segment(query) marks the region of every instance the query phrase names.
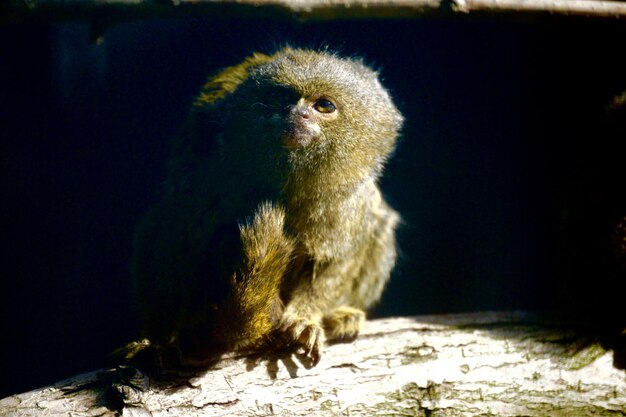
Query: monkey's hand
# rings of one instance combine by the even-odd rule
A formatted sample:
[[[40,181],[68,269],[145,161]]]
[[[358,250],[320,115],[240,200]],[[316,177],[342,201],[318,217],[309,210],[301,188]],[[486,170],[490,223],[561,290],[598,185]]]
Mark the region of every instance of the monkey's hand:
[[[283,338],[284,337],[289,345],[295,346],[303,351],[305,356],[310,358],[313,366],[318,365],[325,340],[324,331],[321,325],[319,318],[312,317],[308,318],[292,313],[287,312],[283,315],[279,331]]]

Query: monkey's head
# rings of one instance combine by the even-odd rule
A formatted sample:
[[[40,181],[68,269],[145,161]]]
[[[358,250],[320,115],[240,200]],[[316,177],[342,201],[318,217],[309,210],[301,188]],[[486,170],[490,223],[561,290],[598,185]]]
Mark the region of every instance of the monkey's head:
[[[379,82],[377,73],[358,60],[342,58],[330,53],[286,48],[270,56],[256,54],[241,65],[227,70],[239,78],[221,88],[233,90],[224,95],[226,121],[224,142],[237,142],[236,151],[241,159],[242,146],[250,150],[250,157],[288,160],[290,171],[305,179],[318,178],[322,180],[331,178],[333,184],[354,184],[366,178],[379,175],[386,160],[393,150],[403,119],[387,92]]]

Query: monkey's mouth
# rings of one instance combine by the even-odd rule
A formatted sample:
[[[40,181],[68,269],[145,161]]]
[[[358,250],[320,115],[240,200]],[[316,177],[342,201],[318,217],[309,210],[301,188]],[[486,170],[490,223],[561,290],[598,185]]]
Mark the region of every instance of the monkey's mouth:
[[[290,122],[289,124],[282,134],[282,142],[288,149],[297,149],[305,147],[308,145],[319,135],[320,131],[319,124],[301,121]]]

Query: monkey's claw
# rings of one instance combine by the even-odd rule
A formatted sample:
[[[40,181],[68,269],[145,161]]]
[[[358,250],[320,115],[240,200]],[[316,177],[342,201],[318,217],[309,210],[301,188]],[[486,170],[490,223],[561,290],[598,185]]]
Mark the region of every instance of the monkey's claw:
[[[296,317],[285,317],[280,328],[280,333],[287,339],[287,343],[297,346],[304,354],[305,356],[310,358],[313,366],[317,365],[321,357],[321,353],[324,342],[324,331],[320,325],[307,319]]]

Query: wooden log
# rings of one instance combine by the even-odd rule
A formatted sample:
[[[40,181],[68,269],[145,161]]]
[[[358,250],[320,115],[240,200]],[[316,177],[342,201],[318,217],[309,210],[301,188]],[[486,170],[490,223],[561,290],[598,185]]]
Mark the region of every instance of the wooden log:
[[[45,388],[0,400],[1,416],[269,416],[519,416],[626,416],[626,374],[612,365],[612,354],[577,324],[549,317],[519,312],[503,312],[382,319],[367,322],[365,331],[355,342],[328,346],[320,362],[316,367],[294,354],[262,354],[247,357],[227,355],[210,369],[177,376],[176,382],[156,381],[133,369],[102,370],[78,376]]]

